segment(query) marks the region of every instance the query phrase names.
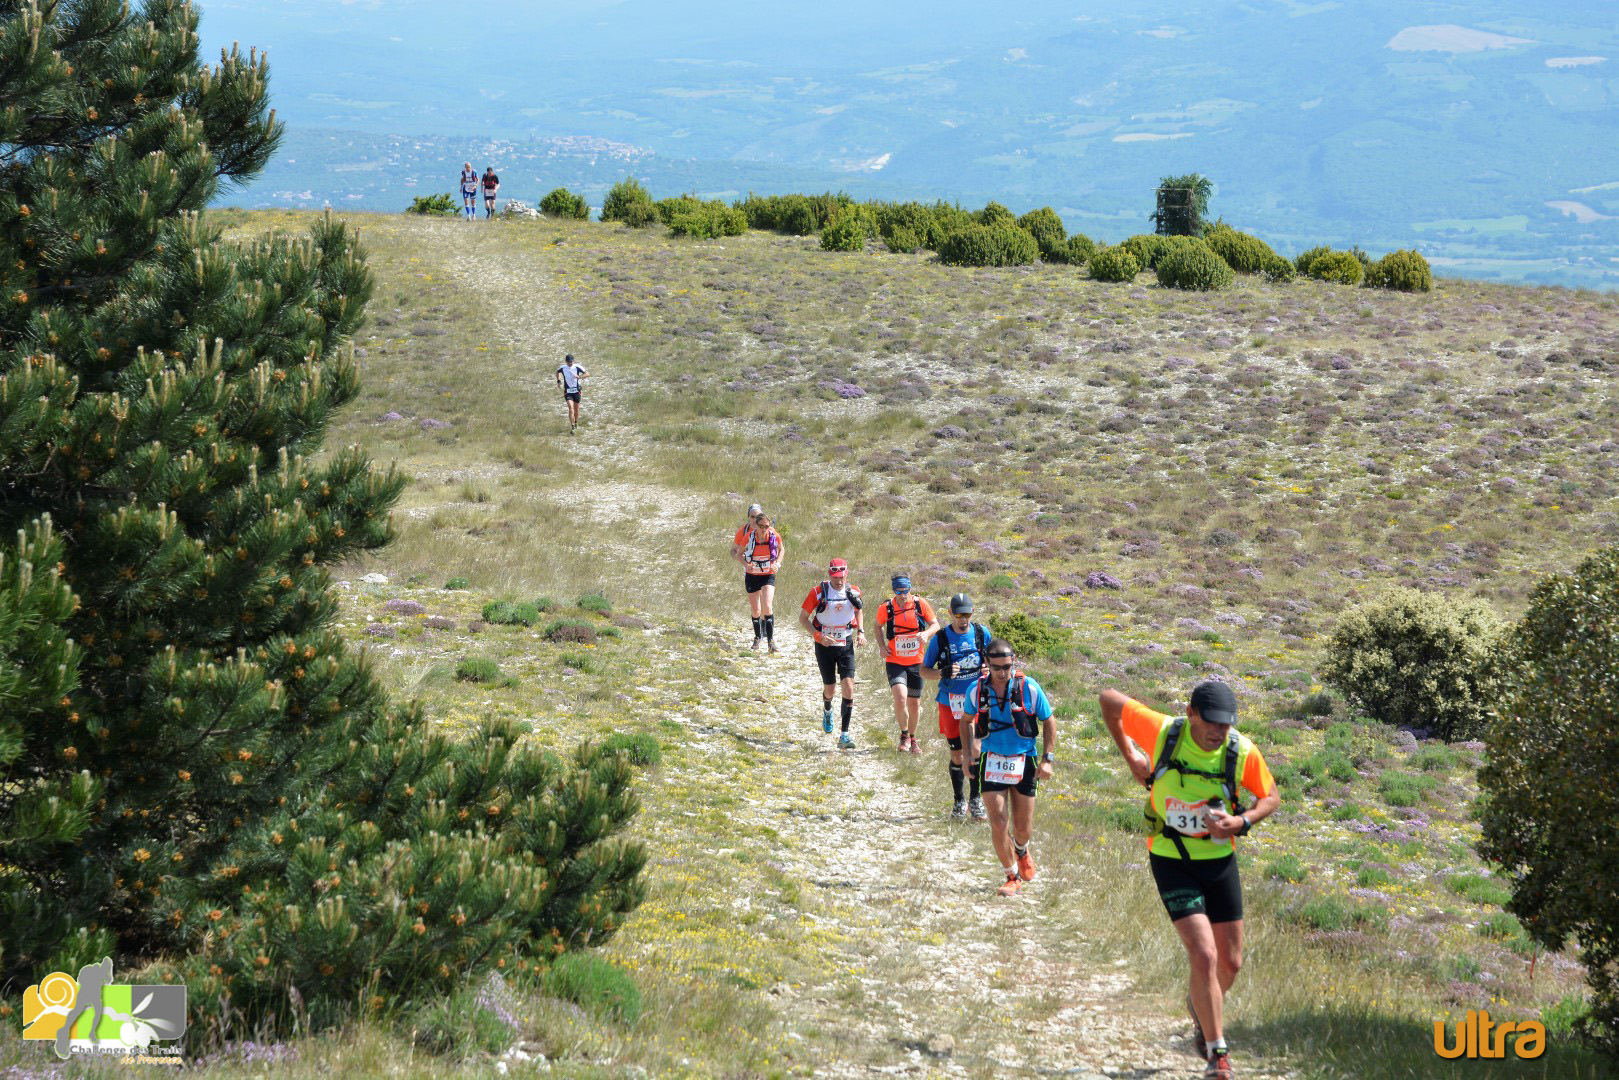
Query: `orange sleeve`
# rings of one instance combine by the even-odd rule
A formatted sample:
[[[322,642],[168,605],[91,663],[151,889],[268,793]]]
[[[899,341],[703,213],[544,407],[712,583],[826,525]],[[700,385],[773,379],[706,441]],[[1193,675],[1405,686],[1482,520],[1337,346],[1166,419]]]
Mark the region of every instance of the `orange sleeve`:
[[[919,612],[921,616],[921,628],[925,628],[927,624],[936,620],[936,615],[929,602],[922,598],[918,598]]]
[[[1123,707],[1122,722],[1124,733],[1141,747],[1149,757],[1153,754],[1159,731],[1171,718],[1167,715],[1153,710],[1133,699],[1128,699]]]
[[[1257,746],[1251,746],[1246,761],[1241,782],[1245,788],[1257,797],[1262,798],[1271,793],[1275,786],[1274,779]]]
[[[801,610],[813,614],[818,602],[819,585],[811,589],[801,606]]]
[[[737,530],[734,539],[734,544],[740,547],[745,545],[746,539],[745,534],[749,531],[747,527],[742,527]]]

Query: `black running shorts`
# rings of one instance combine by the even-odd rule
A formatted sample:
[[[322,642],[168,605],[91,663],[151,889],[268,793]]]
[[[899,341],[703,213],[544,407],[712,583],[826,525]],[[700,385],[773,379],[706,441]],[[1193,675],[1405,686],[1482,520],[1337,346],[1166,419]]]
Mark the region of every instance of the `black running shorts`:
[[[582,393],[578,390],[565,390],[564,395],[566,401],[580,402]]]
[[[813,648],[824,686],[832,686],[840,677],[853,679],[855,666],[855,650],[853,642],[847,642],[841,645],[830,646],[817,642]]]
[[[1028,797],[1035,797],[1037,793],[1037,771],[1039,763],[1034,753],[1027,755],[1023,775],[1016,785],[991,782],[984,779],[987,763],[987,756],[981,752],[978,760],[974,767],[980,782],[981,790],[987,793],[1004,791],[1010,789]]]
[[[1235,855],[1209,859],[1182,859],[1149,853],[1150,865],[1161,899],[1172,922],[1193,915],[1206,915],[1211,923],[1233,922],[1244,918],[1239,872]]]
[[[745,573],[744,578],[745,589],[748,594],[756,593],[766,586],[775,586],[775,574],[761,574]]]
[[[905,684],[908,698],[920,698],[922,689],[922,680],[920,672],[920,664],[898,664],[891,661],[885,661],[887,680],[890,686]]]

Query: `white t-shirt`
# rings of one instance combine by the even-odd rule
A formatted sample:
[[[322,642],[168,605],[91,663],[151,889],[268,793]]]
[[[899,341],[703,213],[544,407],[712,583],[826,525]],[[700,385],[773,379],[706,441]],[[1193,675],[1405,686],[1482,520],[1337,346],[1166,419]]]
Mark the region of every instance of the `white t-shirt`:
[[[826,606],[816,618],[820,621],[823,634],[828,630],[837,630],[851,626],[855,620],[857,610],[849,598],[848,588],[840,590],[828,585],[826,592]]]
[[[572,392],[579,390],[579,373],[581,369],[577,364],[569,365],[565,363],[556,370],[562,377],[565,391]]]

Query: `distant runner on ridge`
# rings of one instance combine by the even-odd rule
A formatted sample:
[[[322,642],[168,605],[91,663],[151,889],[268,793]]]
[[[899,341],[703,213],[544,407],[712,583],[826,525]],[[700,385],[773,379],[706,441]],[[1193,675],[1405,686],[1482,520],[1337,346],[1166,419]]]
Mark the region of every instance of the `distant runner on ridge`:
[[[579,423],[581,404],[581,381],[589,377],[589,372],[581,366],[576,364],[572,354],[567,354],[562,365],[557,368],[555,375],[557,385],[563,390],[570,423],[570,434],[574,433]]]
[[[479,175],[472,167],[469,162],[465,162],[460,177],[460,191],[463,201],[463,215],[466,220],[474,220],[476,213],[476,200],[479,184]]]

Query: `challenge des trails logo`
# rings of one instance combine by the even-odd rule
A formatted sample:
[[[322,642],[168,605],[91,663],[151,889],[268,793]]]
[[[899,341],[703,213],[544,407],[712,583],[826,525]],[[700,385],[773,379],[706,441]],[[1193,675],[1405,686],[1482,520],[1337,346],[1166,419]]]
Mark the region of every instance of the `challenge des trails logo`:
[[[180,1047],[151,1047],[153,1040],[177,1040],[186,1030],[186,987],[182,985],[132,985],[112,983],[112,962],[109,956],[98,963],[82,966],[76,980],[63,972],[54,972],[26,990],[23,1001],[23,1039],[53,1041],[56,1054],[64,1060],[75,1054],[120,1054],[133,1061],[132,1050],[138,1047],[142,1063],[181,1064]]]

